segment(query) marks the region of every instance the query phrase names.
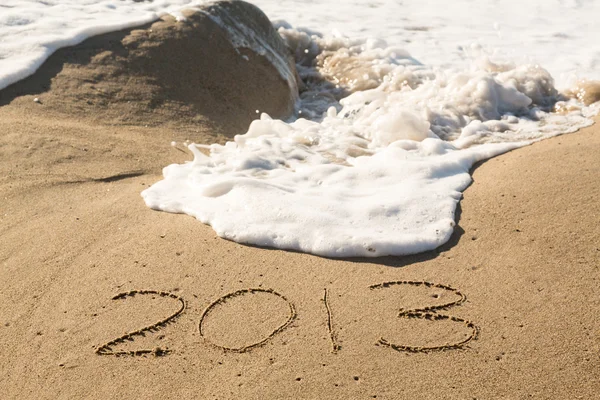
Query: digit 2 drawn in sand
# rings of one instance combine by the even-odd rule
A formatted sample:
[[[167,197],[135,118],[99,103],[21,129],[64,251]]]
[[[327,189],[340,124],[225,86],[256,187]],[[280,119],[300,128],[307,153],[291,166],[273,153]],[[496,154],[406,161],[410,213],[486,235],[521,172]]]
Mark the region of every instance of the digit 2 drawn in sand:
[[[400,318],[409,318],[424,319],[433,321],[446,320],[462,323],[471,330],[470,335],[464,340],[454,343],[428,347],[402,345],[391,343],[383,338],[379,339],[378,344],[389,347],[398,351],[415,352],[423,352],[423,353],[461,348],[478,337],[479,329],[473,322],[457,317],[439,314],[438,311],[445,310],[460,305],[466,301],[466,296],[454,288],[445,285],[422,281],[393,281],[368,286],[372,290],[377,290],[399,285],[424,286],[430,288],[438,288],[452,293],[458,296],[457,300],[443,304],[407,310],[400,309],[398,316]]]
[[[210,304],[204,311],[201,316],[199,323],[199,332],[201,337],[213,346],[227,351],[241,353],[248,351],[256,347],[263,345],[290,325],[296,317],[296,313],[295,306],[286,297],[271,289],[252,288],[239,290],[226,294]],[[287,320],[282,324],[276,328],[268,335],[260,341],[247,345],[239,347],[229,347],[217,344],[211,341],[207,338],[203,329],[203,325],[206,317],[217,307],[234,298],[257,293],[266,293],[277,297],[286,302],[289,308],[289,312]]]
[[[144,336],[148,332],[156,332],[179,317],[184,312],[186,305],[184,299],[172,293],[150,290],[132,290],[132,291],[121,293],[113,297],[112,300],[119,300],[138,295],[157,295],[166,298],[171,298],[179,301],[180,305],[179,309],[168,317],[148,326],[126,334],[107,343],[96,349],[96,354],[101,355],[124,356],[139,356],[148,354],[152,354],[156,356],[162,356],[170,353],[170,350],[158,348],[151,350],[147,349],[128,351],[113,351],[112,347],[125,342],[126,340],[131,341],[135,340],[135,336]]]

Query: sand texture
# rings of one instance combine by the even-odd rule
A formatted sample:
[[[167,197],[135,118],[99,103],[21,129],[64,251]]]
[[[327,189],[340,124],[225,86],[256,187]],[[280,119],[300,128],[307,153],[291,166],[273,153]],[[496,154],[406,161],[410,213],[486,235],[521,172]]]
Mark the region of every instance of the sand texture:
[[[600,126],[541,142],[495,158],[474,168],[474,183],[463,194],[455,234],[447,245],[436,251],[415,256],[372,259],[332,260],[304,254],[245,246],[218,238],[212,229],[188,216],[152,211],[143,202],[139,192],[161,178],[162,167],[192,158],[169,144],[172,140],[206,142],[225,139],[229,128],[223,115],[241,115],[231,125],[242,126],[252,115],[253,94],[245,89],[237,98],[246,108],[239,114],[215,99],[206,109],[176,108],[173,97],[157,105],[128,105],[116,95],[105,105],[98,96],[85,104],[91,85],[68,78],[86,76],[101,68],[97,54],[82,65],[51,60],[40,73],[1,94],[0,127],[0,398],[5,399],[488,399],[594,399],[600,392]],[[249,74],[260,79],[273,74],[272,67],[254,59]],[[288,96],[279,81],[260,81],[266,92]],[[225,84],[227,95],[254,83],[249,79]],[[126,77],[120,75],[94,84],[109,91]],[[148,34],[135,30],[113,34],[122,40]],[[132,77],[129,84],[157,93],[150,78],[138,86]],[[134,60],[125,54],[119,63],[106,63],[107,71]],[[30,87],[45,80],[51,85],[40,93]],[[187,112],[200,116],[191,124]],[[150,112],[152,124],[141,124]],[[233,71],[236,62],[224,56]],[[69,49],[54,57],[69,57]]]

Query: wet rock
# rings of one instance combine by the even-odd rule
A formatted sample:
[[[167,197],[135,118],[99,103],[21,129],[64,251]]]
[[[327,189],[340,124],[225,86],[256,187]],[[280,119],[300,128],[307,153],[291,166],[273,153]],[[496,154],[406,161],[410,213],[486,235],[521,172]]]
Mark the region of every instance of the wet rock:
[[[31,97],[44,97],[44,111],[92,119],[100,123],[123,125],[160,126],[165,125],[194,133],[198,125],[209,126],[218,135],[230,136],[245,132],[251,120],[258,117],[256,110],[267,113],[276,118],[284,118],[292,113],[297,93],[296,73],[292,56],[269,20],[257,7],[242,1],[221,1],[207,4],[198,10],[184,12],[185,19],[178,21],[169,15],[149,25],[93,37],[76,46],[57,50],[34,75],[3,90],[0,94],[0,106],[25,101],[32,104]]]

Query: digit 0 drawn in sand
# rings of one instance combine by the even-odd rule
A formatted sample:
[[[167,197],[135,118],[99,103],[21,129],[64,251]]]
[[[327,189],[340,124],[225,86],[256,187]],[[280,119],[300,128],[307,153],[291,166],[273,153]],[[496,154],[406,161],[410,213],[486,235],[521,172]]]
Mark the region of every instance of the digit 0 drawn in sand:
[[[148,326],[132,332],[127,333],[122,336],[110,341],[96,349],[96,354],[100,355],[123,356],[140,356],[150,354],[157,356],[163,356],[169,354],[172,350],[158,348],[152,349],[146,349],[130,351],[113,351],[112,347],[127,341],[134,341],[136,336],[144,336],[148,332],[155,332],[173,322],[184,312],[186,305],[184,299],[172,293],[152,290],[132,290],[132,291],[120,293],[112,298],[112,300],[119,300],[138,295],[156,295],[167,298],[171,298],[179,301],[180,305],[179,309],[168,317]]]
[[[229,352],[243,353],[255,348],[263,345],[279,333],[285,329],[294,321],[297,316],[295,306],[284,296],[272,289],[252,288],[248,289],[244,289],[229,293],[212,302],[203,312],[200,318],[199,325],[199,332],[201,337],[207,342],[213,346]],[[206,333],[203,327],[207,316],[214,312],[217,307],[222,305],[234,298],[258,293],[266,293],[277,297],[286,302],[289,308],[289,312],[288,317],[285,322],[277,327],[269,334],[261,340],[250,344],[238,347],[230,347],[218,344],[207,338]]]
[[[332,353],[337,353],[341,348],[337,341],[337,337],[333,328],[333,323],[332,312],[329,304],[328,297],[328,291],[325,287],[324,292],[323,300],[327,313],[327,325],[330,338],[332,345]]]
[[[372,290],[382,289],[400,285],[421,286],[432,288],[436,288],[451,292],[458,296],[457,300],[443,304],[407,310],[400,309],[398,316],[400,318],[409,318],[424,319],[433,321],[448,320],[461,323],[468,327],[471,331],[467,338],[458,342],[436,346],[426,347],[402,345],[392,343],[383,338],[379,339],[378,344],[389,347],[395,350],[415,353],[420,352],[424,353],[438,351],[457,349],[461,348],[471,341],[476,340],[479,334],[479,329],[473,322],[457,317],[439,314],[436,312],[460,305],[466,301],[466,296],[456,289],[446,285],[423,281],[393,281],[368,286]]]

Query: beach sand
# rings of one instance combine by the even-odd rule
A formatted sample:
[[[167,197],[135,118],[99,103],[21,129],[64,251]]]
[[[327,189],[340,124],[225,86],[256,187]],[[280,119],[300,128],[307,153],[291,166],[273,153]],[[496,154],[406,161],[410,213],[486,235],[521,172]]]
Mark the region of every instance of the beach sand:
[[[593,399],[600,391],[600,184],[600,125],[515,150],[478,165],[473,172],[474,183],[465,191],[458,214],[458,225],[450,242],[436,251],[414,256],[371,259],[332,260],[305,254],[240,245],[217,237],[212,229],[191,217],[154,211],[146,207],[139,192],[160,179],[163,166],[192,158],[169,144],[173,140],[211,141],[213,125],[196,121],[194,133],[171,126],[104,124],[92,115],[65,115],[27,93],[0,108],[0,283],[0,397],[8,399],[128,398],[235,399],[455,399]],[[115,353],[151,349],[151,354],[136,356],[97,355],[95,350],[123,335],[161,321],[179,310],[182,298],[187,308],[170,323],[111,347]],[[436,312],[455,319],[398,318],[398,312],[461,302],[463,294],[466,301]],[[385,343],[411,347],[450,347],[444,351],[410,352],[394,349]],[[142,294],[112,300],[113,296],[134,290],[151,290],[174,295]],[[260,291],[243,292],[219,302],[220,297],[250,288]],[[477,337],[458,350],[454,345],[469,339],[478,330]],[[405,283],[371,288],[379,283],[400,281]],[[223,348],[247,348],[239,353]]]
[[[0,163],[1,211],[0,290],[0,387],[4,398],[378,398],[593,398],[600,390],[598,353],[600,349],[600,231],[599,224],[600,130],[597,125],[505,154],[483,163],[474,170],[474,184],[465,191],[455,236],[442,250],[416,256],[361,260],[331,260],[303,254],[245,246],[217,238],[211,228],[188,216],[151,211],[144,205],[139,192],[160,178],[161,166],[187,159],[150,129],[96,126],[84,122],[35,116],[12,107],[0,108],[0,128],[3,132]],[[456,295],[446,290],[408,285],[372,290],[369,285],[404,280],[439,283],[461,290],[467,302],[439,313],[471,320],[480,328],[479,338],[461,350],[413,354],[375,345],[380,337],[396,344],[430,346],[460,341],[471,331],[461,322],[396,319],[397,309],[419,308],[456,300]],[[188,307],[175,324],[115,348],[121,350],[167,347],[174,352],[166,356],[126,357],[98,356],[94,349],[113,339],[166,317],[178,309],[176,300],[142,296],[120,301],[110,300],[117,293],[141,289],[164,290],[184,298]],[[282,300],[264,293],[211,311],[205,338],[200,338],[198,326],[202,311],[221,296],[245,288],[272,288],[294,304],[298,318],[264,345],[241,354],[222,351],[209,343],[239,347],[256,342],[287,319],[289,310]],[[327,287],[332,329],[341,348],[333,354],[323,297]]]

